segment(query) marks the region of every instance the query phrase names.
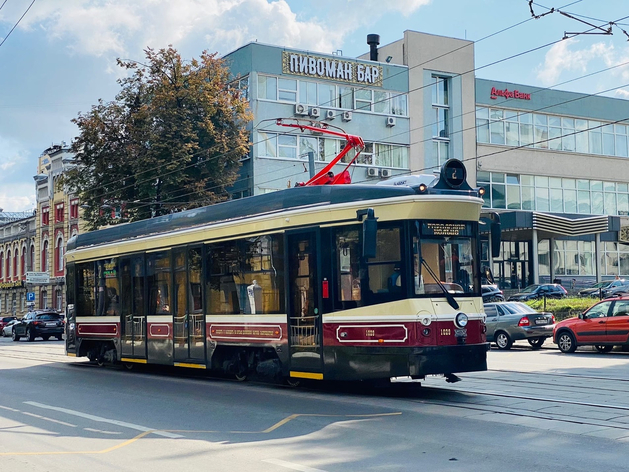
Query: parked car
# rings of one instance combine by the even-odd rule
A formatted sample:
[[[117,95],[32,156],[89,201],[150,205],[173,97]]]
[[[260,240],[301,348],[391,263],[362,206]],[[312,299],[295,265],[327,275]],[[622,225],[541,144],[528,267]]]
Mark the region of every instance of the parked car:
[[[629,285],[622,285],[614,288],[610,290],[607,290],[604,296],[604,298],[615,298],[620,297],[629,296]]]
[[[565,298],[567,295],[567,290],[559,284],[534,284],[528,286],[519,293],[512,295],[507,299],[510,301],[523,301],[544,298],[542,297],[553,298]]]
[[[617,294],[622,293],[629,291],[629,280],[621,279],[613,280],[613,284],[606,288],[602,289],[602,297],[607,298],[611,296],[617,296]]]
[[[44,341],[53,336],[59,340],[63,340],[64,324],[63,316],[54,311],[45,311],[28,312],[18,323],[13,326],[12,337],[13,341],[19,341],[21,337],[27,337],[29,341],[34,341],[36,337],[41,337]]]
[[[496,343],[497,347],[502,350],[510,349],[515,341],[526,339],[533,349],[540,349],[547,338],[552,337],[555,320],[551,313],[541,313],[536,311],[523,302],[503,302],[485,303],[484,307],[486,315],[487,341]]]
[[[15,316],[3,316],[5,317],[0,317],[0,330],[2,330],[8,323],[17,319],[17,317]]]
[[[8,322],[2,329],[2,336],[4,337],[8,337],[12,336],[13,325],[19,322],[18,318],[13,320]]]
[[[604,290],[616,288],[616,287],[625,283],[624,279],[619,280],[609,280],[600,282],[595,284],[590,287],[583,289],[578,292],[579,296],[586,297],[588,296],[593,297],[598,297]]]
[[[629,346],[629,297],[607,299],[600,301],[578,316],[564,320],[556,324],[553,333],[553,342],[557,344],[560,350],[565,353],[573,353],[579,346],[592,345],[600,352],[610,352],[615,345]]]
[[[503,291],[499,289],[497,285],[491,284],[481,285],[483,302],[485,303],[492,302],[504,301],[505,300],[504,296]]]

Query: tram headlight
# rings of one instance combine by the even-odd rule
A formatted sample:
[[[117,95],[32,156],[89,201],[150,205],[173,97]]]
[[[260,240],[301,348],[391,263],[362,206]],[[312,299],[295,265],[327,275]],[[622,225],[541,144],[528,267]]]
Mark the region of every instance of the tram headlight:
[[[426,317],[421,318],[420,323],[425,326],[429,326],[431,324],[431,320],[430,317],[426,316]]]
[[[465,328],[468,322],[468,317],[465,313],[459,312],[455,317],[455,321],[454,319],[455,325],[459,328]]]
[[[75,323],[70,323],[69,326],[69,328],[72,332],[75,328]]]

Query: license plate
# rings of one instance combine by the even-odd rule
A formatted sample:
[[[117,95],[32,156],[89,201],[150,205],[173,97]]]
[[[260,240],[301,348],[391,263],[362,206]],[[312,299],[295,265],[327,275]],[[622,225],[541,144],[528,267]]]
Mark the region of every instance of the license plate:
[[[455,329],[454,332],[455,336],[459,337],[468,335],[467,334],[467,330],[465,329]]]
[[[545,319],[536,319],[535,322],[538,325],[544,325],[548,323],[549,322]]]
[[[46,325],[48,327],[53,327],[57,325],[57,323],[55,322],[47,322]]]

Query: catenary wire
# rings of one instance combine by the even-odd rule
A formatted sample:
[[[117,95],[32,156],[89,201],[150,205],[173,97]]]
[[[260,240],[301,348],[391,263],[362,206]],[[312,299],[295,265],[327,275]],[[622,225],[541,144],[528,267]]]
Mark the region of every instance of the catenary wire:
[[[3,39],[1,43],[0,41],[0,47],[2,46],[14,30],[19,24],[24,17],[28,12],[35,2],[37,0],[32,0],[31,4],[30,4],[26,10],[4,38]],[[6,0],[5,0],[5,4],[6,2]]]

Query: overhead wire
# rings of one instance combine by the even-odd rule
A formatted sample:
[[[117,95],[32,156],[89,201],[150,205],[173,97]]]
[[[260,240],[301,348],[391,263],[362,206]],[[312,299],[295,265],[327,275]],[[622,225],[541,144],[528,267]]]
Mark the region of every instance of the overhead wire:
[[[3,39],[0,43],[0,47],[2,46],[11,34],[28,12],[35,2],[37,0],[32,0],[31,4],[30,4],[26,10],[4,38]],[[5,4],[6,2],[8,0],[5,0]],[[1,6],[4,6],[4,2],[3,5]]]

